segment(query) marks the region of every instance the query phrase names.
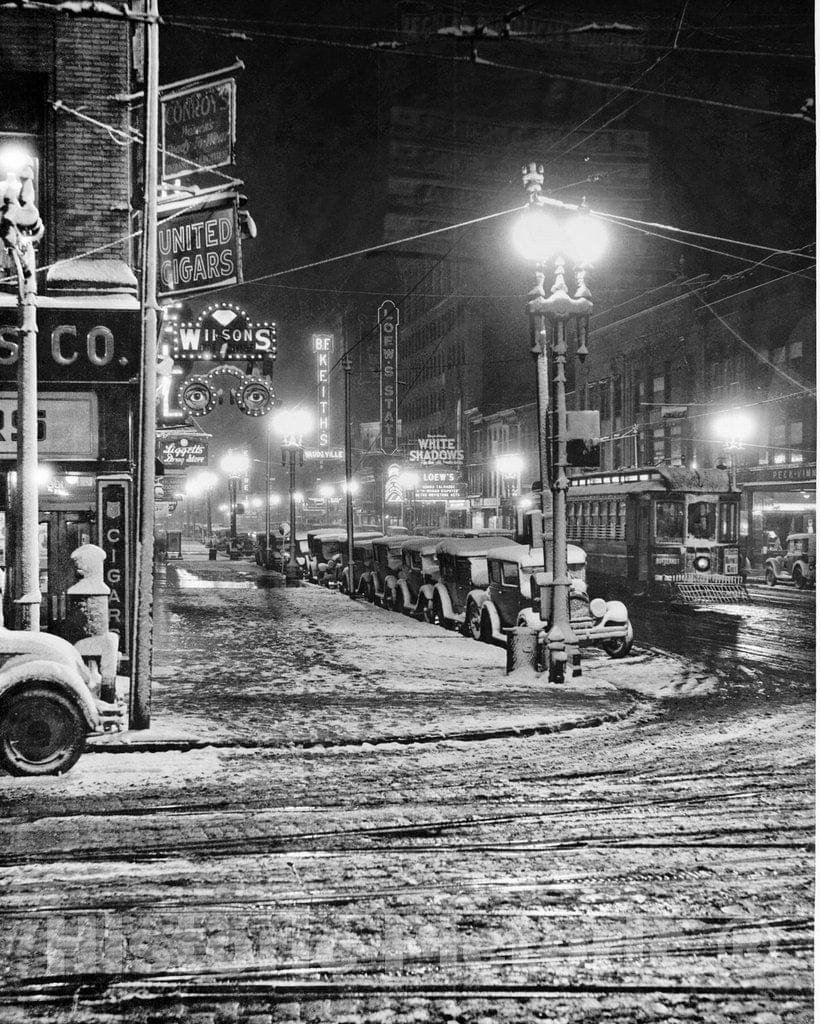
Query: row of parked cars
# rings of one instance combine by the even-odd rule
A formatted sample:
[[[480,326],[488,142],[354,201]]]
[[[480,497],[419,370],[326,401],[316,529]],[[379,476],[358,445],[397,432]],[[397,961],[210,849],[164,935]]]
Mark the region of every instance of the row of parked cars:
[[[343,531],[316,531],[306,537],[305,577],[313,583],[339,588],[343,593],[361,597],[378,606],[460,631],[478,641],[505,643],[507,629],[517,626],[545,627],[542,591],[552,575],[544,570],[543,553],[497,532],[477,529],[437,531],[426,536],[409,536],[406,532],[387,535],[359,532],[354,535],[352,563],[347,556],[347,534]],[[626,607],[620,602],[588,597],[585,578],[586,555],[581,548],[570,544],[567,548],[571,582],[570,612],[573,629],[581,644],[599,644],[612,658],[628,655],[634,636]]]

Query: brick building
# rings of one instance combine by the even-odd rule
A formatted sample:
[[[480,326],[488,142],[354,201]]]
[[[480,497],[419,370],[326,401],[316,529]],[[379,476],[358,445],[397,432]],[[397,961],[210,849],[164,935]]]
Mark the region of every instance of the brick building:
[[[107,550],[106,580],[111,588],[111,627],[121,633],[121,650],[129,655],[134,530],[133,499],[137,428],[136,409],[140,363],[140,322],[131,213],[132,148],[124,142],[131,112],[120,97],[132,91],[135,22],[100,14],[72,17],[42,5],[37,10],[7,9],[0,12],[0,86],[4,99],[0,120],[0,171],[14,171],[21,151],[34,161],[37,201],[46,230],[38,251],[38,371],[39,459],[43,477],[40,489],[40,581],[43,628],[71,636],[66,590],[75,581],[69,553],[86,539]],[[0,291],[0,463],[3,564],[8,572],[4,611],[9,622],[19,578],[15,563],[17,540],[14,517],[16,444],[13,420],[16,415],[18,297],[14,281],[6,277]]]

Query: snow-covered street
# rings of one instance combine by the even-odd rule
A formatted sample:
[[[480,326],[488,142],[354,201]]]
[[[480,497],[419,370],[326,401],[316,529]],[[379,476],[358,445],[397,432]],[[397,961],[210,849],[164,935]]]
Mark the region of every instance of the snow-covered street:
[[[2,1020],[165,1021],[472,1021],[592,1020],[801,1021],[811,1019],[813,876],[813,706],[807,701],[765,699],[703,666],[639,651],[623,663],[585,654],[583,679],[560,692],[529,671],[505,677],[505,651],[318,588],[269,587],[248,564],[186,562],[170,568],[158,602],[153,728],[87,754],[64,779],[2,781]]]

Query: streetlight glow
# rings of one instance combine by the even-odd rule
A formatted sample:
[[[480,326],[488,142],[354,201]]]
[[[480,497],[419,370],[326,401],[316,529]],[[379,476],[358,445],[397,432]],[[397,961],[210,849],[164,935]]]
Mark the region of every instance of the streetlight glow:
[[[34,157],[30,150],[20,142],[14,141],[8,141],[0,145],[0,172],[18,174],[27,168],[33,165]]]
[[[277,413],[272,422],[272,429],[288,444],[301,445],[301,438],[313,428],[313,418],[309,410],[298,408],[284,409]]]
[[[327,500],[335,495],[335,490],[332,486],[328,485],[322,485],[319,489],[319,494],[323,499]]]
[[[754,426],[753,419],[741,410],[731,410],[720,417],[714,422],[713,431],[718,439],[729,445],[741,445],[752,434]]]
[[[507,477],[517,477],[522,471],[524,464],[524,460],[519,454],[513,453],[506,453],[496,457],[496,468],[501,475]]]
[[[249,465],[248,457],[244,453],[229,452],[220,460],[220,467],[225,474],[231,478],[235,478],[240,477],[247,472]]]
[[[561,245],[562,229],[555,215],[538,207],[531,207],[514,223],[512,238],[516,250],[526,261],[539,263],[549,259]]]

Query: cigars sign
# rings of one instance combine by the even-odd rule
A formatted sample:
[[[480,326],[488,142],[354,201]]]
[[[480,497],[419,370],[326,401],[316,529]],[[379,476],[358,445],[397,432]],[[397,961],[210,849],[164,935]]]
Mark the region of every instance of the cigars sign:
[[[157,457],[164,467],[169,468],[205,467],[208,463],[208,445],[199,438],[194,436],[178,436],[171,439],[161,439],[157,441]]]

